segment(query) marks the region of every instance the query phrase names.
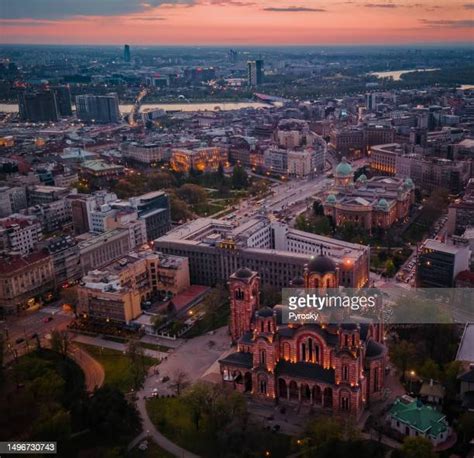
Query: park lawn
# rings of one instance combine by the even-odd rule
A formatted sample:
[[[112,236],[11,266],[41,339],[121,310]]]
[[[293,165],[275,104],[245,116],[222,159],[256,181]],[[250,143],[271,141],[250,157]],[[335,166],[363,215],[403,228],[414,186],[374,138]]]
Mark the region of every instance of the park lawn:
[[[189,451],[206,458],[225,456],[224,451],[215,434],[210,429],[205,419],[203,419],[199,430],[196,430],[191,414],[185,401],[178,397],[156,398],[147,400],[147,410],[151,420],[160,432],[172,441]],[[272,458],[283,458],[288,456],[291,450],[291,437],[264,430],[255,425],[255,427],[249,425],[248,430],[249,434],[258,430],[258,443],[253,445],[255,456],[265,456],[265,451],[269,451]],[[238,456],[243,450],[231,449],[231,456]]]
[[[227,206],[215,203],[203,203],[199,204],[192,205],[192,209],[197,215],[202,216],[210,216],[225,209],[226,207]]]
[[[130,392],[133,386],[133,376],[130,365],[129,359],[120,351],[83,344],[77,344],[86,351],[103,366],[105,374],[105,383],[114,387],[125,393]],[[148,368],[159,363],[158,361],[151,357],[145,356],[144,359],[146,368]]]

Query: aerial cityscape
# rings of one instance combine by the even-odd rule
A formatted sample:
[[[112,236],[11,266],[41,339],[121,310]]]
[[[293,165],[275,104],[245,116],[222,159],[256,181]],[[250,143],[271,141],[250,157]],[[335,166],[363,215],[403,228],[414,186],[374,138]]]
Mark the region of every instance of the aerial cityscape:
[[[474,4],[456,0],[373,0],[292,2],[199,0],[140,1],[0,0],[0,456],[9,454],[90,458],[389,457],[395,458],[474,457]]]

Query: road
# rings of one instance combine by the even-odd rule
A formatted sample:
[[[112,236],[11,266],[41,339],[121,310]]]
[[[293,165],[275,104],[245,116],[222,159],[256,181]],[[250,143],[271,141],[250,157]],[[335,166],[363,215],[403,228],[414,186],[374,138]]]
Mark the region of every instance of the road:
[[[58,308],[48,307],[44,307],[36,311],[31,311],[20,317],[14,316],[8,316],[4,322],[0,324],[0,332],[3,332],[6,338],[6,349],[10,349],[6,355],[13,353],[11,350],[16,351],[18,355],[23,354],[29,351],[29,347],[36,345],[37,339],[34,335],[36,334],[42,343],[46,336],[54,330],[64,330],[74,317],[72,313],[65,312]],[[17,343],[17,339],[23,339],[23,342]]]
[[[320,175],[310,180],[296,180],[288,182],[276,183],[272,185],[272,195],[262,199],[257,198],[244,200],[240,204],[239,208],[223,217],[223,219],[229,220],[237,224],[243,224],[255,216],[260,213],[283,212],[293,213],[295,211],[292,207],[298,206],[298,211],[307,207],[309,199],[315,195],[320,193],[333,181],[324,175]]]
[[[73,346],[69,354],[71,358],[81,367],[85,375],[85,380],[86,390],[91,393],[97,388],[101,387],[103,385],[105,377],[105,373],[102,365],[85,351],[77,346]]]

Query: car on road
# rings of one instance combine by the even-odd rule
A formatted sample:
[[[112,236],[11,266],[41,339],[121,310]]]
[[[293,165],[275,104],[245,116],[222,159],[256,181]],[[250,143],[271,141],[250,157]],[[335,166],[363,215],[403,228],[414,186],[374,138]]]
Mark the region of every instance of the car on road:
[[[15,340],[16,344],[20,344],[24,342],[25,340],[24,338],[20,337]]]
[[[45,323],[51,322],[53,319],[53,317],[51,316],[47,316],[49,317],[45,317],[43,321]]]
[[[30,339],[34,339],[38,338],[38,333],[33,333],[30,337]]]

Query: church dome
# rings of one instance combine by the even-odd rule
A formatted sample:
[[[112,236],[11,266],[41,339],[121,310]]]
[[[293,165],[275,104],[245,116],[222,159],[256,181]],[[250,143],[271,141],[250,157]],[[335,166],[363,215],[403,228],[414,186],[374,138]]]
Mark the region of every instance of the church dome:
[[[388,202],[383,198],[382,198],[378,201],[377,205],[380,209],[384,211],[388,211],[389,207]]]
[[[337,176],[350,176],[352,173],[352,166],[348,163],[346,158],[344,156],[341,161],[336,168],[335,172]]]
[[[329,272],[336,272],[336,265],[332,259],[327,256],[321,254],[310,260],[307,266],[309,273],[313,272],[317,273],[322,274]]]
[[[414,188],[414,184],[411,178],[406,178],[406,180],[404,182],[404,187],[407,189],[412,189]]]
[[[336,202],[336,196],[333,194],[329,194],[326,199],[326,203],[329,204],[335,204]]]
[[[236,271],[235,276],[242,279],[249,278],[253,275],[253,272],[249,269],[245,267],[243,268],[241,268]]]

